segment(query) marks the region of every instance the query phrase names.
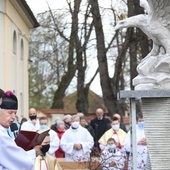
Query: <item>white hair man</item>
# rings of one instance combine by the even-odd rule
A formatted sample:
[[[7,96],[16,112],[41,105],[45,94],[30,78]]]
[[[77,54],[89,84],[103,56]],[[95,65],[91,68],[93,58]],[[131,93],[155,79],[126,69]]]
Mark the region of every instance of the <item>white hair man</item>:
[[[82,127],[79,122],[80,121],[80,117],[77,115],[75,115],[71,117],[71,125],[70,127],[63,135],[60,142],[60,145],[62,149],[65,153],[65,156],[66,160],[71,161],[82,161],[89,160],[91,150],[94,144],[93,138],[89,132],[88,131],[88,130]]]

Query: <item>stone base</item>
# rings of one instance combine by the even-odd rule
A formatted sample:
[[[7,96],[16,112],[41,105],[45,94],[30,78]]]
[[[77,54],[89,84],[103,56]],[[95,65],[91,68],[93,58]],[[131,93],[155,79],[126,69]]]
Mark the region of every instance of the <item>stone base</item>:
[[[146,99],[142,99],[142,110],[144,118],[145,130],[145,132],[147,140],[148,151],[150,159],[150,163],[147,167],[147,170],[170,170],[170,99],[168,98],[144,98]]]

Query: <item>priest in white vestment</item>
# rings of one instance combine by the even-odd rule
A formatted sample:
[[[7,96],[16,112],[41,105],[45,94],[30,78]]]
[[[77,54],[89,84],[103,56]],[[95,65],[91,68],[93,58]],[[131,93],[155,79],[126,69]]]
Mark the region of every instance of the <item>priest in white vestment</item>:
[[[148,157],[147,146],[145,134],[144,129],[144,125],[143,116],[144,115],[140,114],[138,115],[137,116],[136,134],[137,150],[137,170],[146,170],[147,158]],[[131,144],[130,135],[130,131],[129,131],[125,140],[125,144],[124,147],[126,151],[131,152]],[[128,170],[132,170],[130,159],[128,165]],[[131,157],[130,158],[131,160]]]
[[[37,117],[37,113],[35,108],[30,108],[29,111],[29,119],[21,125],[21,130],[36,131],[40,129],[40,125],[39,120]]]
[[[90,157],[90,153],[94,143],[93,137],[91,135],[88,131],[88,130],[83,127],[79,124],[80,119],[78,115],[74,115],[71,119],[72,119],[70,128],[67,130],[66,131],[63,135],[60,142],[60,145],[62,149],[65,153],[65,157],[67,161],[88,161]]]
[[[37,146],[33,149],[27,152],[21,148],[17,146],[13,139],[8,135],[7,131],[8,127],[12,124],[15,118],[18,107],[18,101],[15,95],[10,91],[9,91],[5,93],[2,99],[2,102],[0,106],[0,170],[31,170],[33,169],[34,161],[35,163],[36,154],[40,154],[42,153],[40,149],[41,147],[42,146]]]

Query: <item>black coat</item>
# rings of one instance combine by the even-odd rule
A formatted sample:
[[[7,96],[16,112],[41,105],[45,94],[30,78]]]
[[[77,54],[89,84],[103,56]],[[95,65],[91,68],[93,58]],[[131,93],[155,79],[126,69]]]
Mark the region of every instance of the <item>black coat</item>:
[[[120,124],[120,128],[123,130],[127,133],[127,130],[125,124],[121,123]]]
[[[110,122],[111,124],[110,120],[103,117],[103,118],[102,120],[98,120],[97,116],[96,118],[95,118],[91,120],[91,124],[90,124],[92,127],[94,131],[95,135],[95,146],[98,146],[98,141],[103,134],[109,129],[111,128]]]
[[[85,125],[85,127],[90,133],[93,138],[94,140],[95,138],[95,133],[91,125]]]
[[[55,131],[56,132],[57,132],[56,129],[56,123],[51,125],[51,129]]]

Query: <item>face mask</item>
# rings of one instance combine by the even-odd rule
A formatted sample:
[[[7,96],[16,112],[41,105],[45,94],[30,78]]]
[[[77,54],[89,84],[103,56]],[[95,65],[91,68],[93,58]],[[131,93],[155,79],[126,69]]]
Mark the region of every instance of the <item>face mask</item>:
[[[36,114],[35,116],[29,116],[30,120],[38,119],[37,118]]]
[[[47,129],[49,127],[46,125],[40,125],[40,129]]]
[[[142,129],[144,128],[144,122],[142,121],[140,122],[138,122],[138,127]]]
[[[107,145],[107,149],[113,149],[117,146],[114,144],[110,145]]]
[[[79,122],[72,122],[72,125],[71,126],[75,129],[77,129],[79,126]]]
[[[50,144],[45,144],[47,145],[43,145],[41,149],[40,149],[45,156],[46,153],[46,151],[47,153],[50,147]]]
[[[116,131],[119,130],[120,126],[119,124],[117,125],[112,125],[112,129]]]

